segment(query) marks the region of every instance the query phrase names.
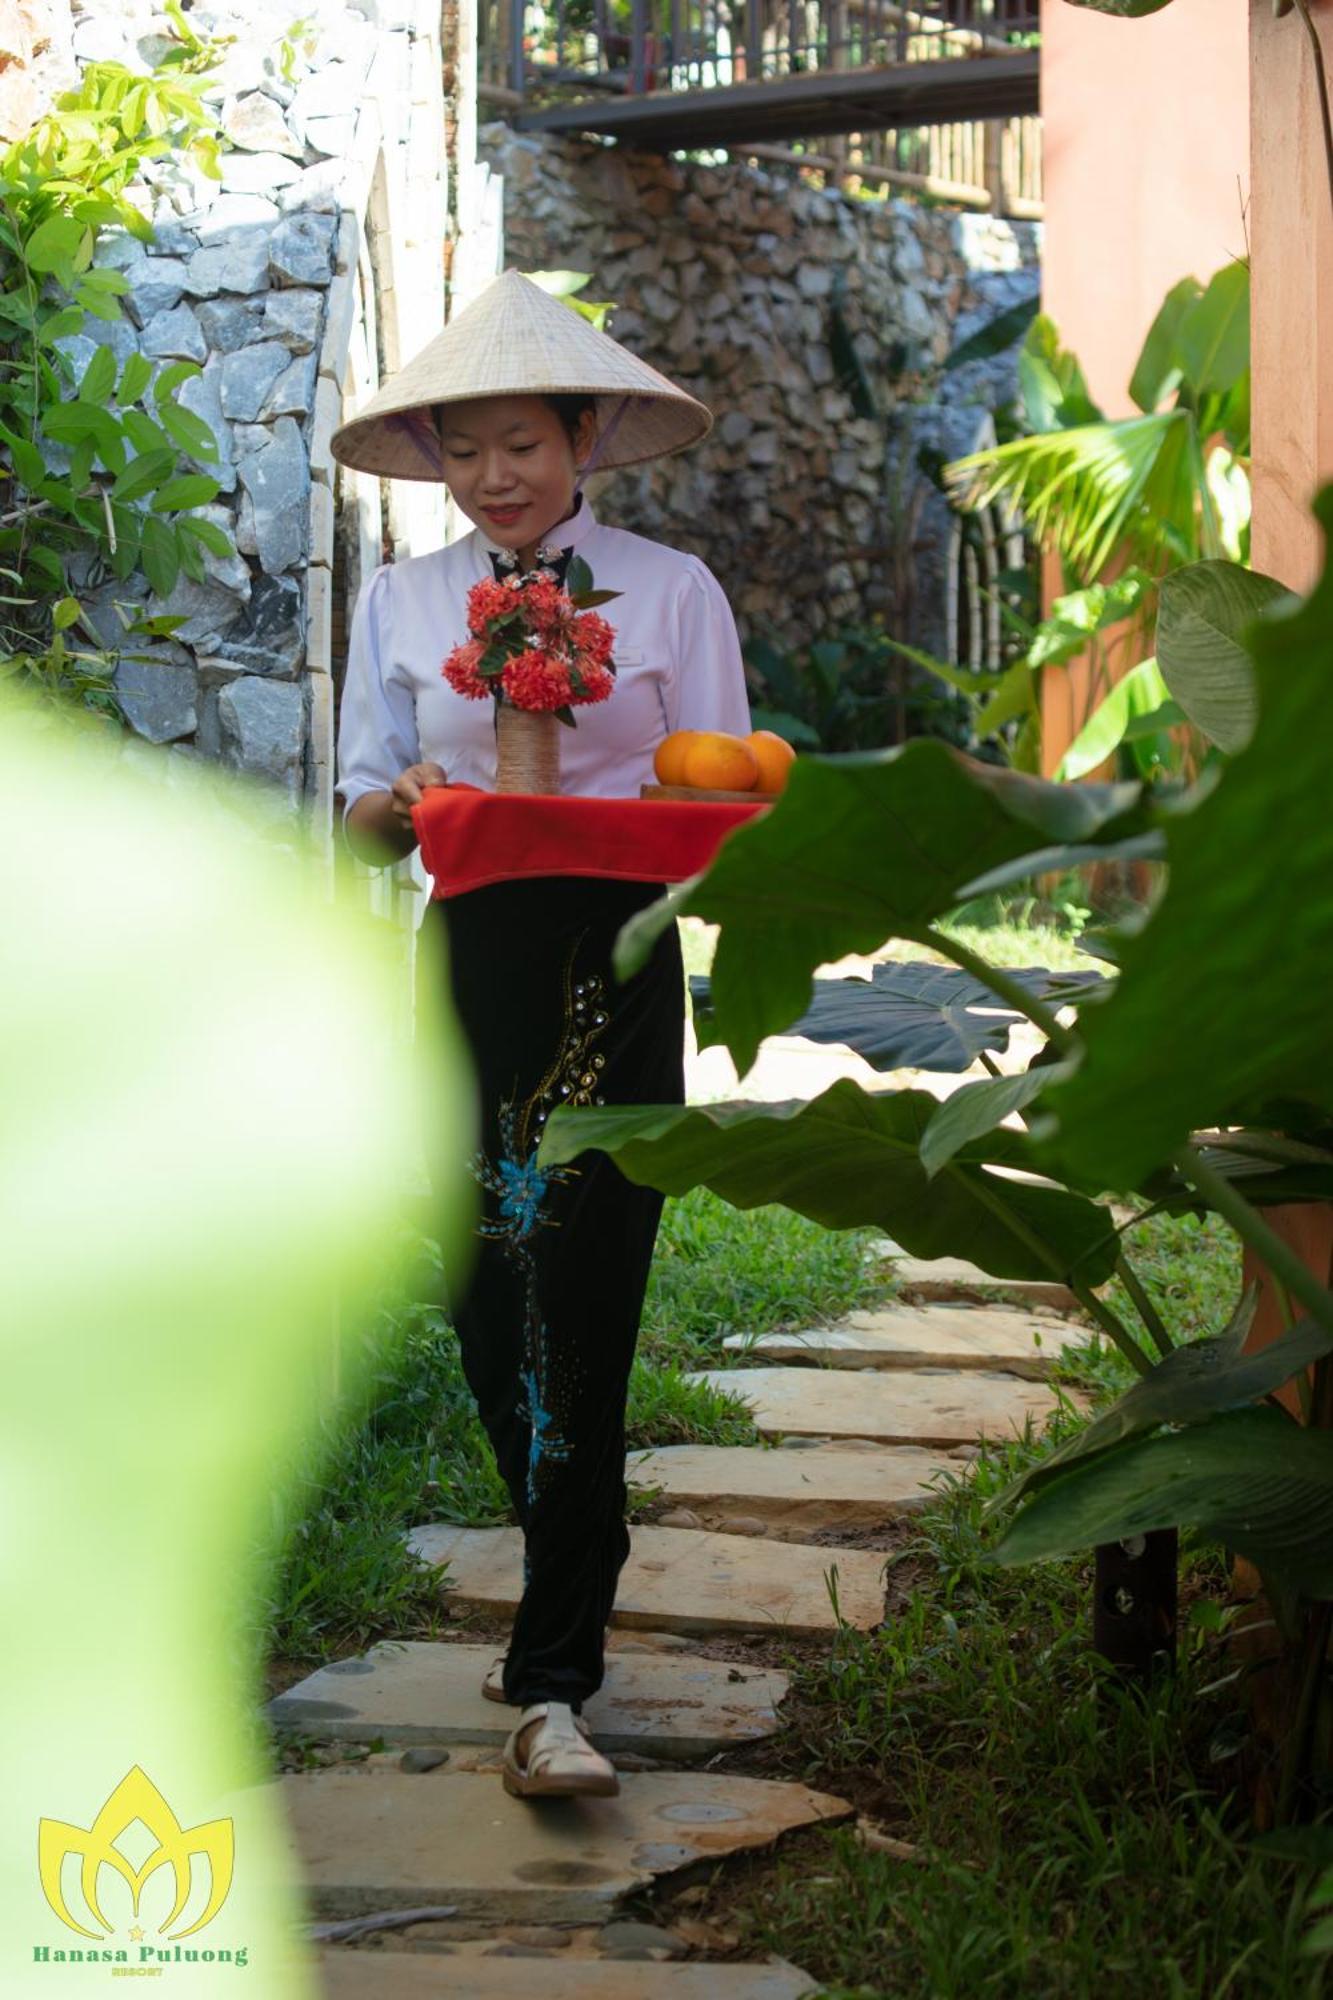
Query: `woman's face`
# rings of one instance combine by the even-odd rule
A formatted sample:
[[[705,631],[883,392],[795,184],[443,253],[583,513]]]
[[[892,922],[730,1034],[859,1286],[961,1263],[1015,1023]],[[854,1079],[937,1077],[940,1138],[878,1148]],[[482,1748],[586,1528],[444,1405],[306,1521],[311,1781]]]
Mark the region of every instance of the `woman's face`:
[[[591,412],[582,419],[573,443],[555,411],[537,395],[505,395],[446,405],[437,411],[445,481],[460,511],[497,544],[518,550],[533,547],[571,511],[579,463],[590,449],[595,426]]]

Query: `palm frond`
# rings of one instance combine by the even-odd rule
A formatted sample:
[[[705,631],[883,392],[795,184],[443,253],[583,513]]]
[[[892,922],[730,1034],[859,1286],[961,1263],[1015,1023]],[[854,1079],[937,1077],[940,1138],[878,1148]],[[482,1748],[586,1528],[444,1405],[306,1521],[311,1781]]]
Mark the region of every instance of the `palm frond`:
[[[951,462],[943,468],[947,486],[961,506],[978,507],[1003,497],[1020,510],[1035,537],[1056,549],[1083,581],[1095,581],[1116,554],[1157,574],[1171,562],[1197,559],[1201,552],[1195,468],[1200,457],[1192,412],[1181,408],[1022,438]]]

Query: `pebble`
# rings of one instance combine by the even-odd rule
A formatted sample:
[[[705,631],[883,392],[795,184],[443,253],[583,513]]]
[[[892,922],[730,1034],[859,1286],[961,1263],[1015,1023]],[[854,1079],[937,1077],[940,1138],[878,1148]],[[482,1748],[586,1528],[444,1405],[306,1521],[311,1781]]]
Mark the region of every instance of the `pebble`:
[[[654,1631],[618,1639],[617,1650],[636,1652],[689,1651],[694,1643],[689,1636],[665,1631]]]
[[[423,1773],[437,1768],[449,1762],[451,1752],[438,1746],[418,1745],[407,1749],[398,1760],[399,1768],[406,1772]]]
[[[652,1925],[630,1920],[622,1920],[605,1925],[597,1936],[597,1947],[603,1956],[620,1959],[633,1958],[648,1958],[669,1959],[683,1956],[687,1948],[683,1940],[672,1932]]]

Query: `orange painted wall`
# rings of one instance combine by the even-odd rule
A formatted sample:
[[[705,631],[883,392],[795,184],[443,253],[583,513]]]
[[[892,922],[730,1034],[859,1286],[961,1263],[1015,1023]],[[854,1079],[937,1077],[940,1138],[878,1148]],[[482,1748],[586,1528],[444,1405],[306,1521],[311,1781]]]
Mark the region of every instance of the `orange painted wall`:
[[[1270,0],[1250,0],[1251,48],[1253,235],[1253,564],[1301,591],[1311,587],[1321,563],[1321,535],[1308,507],[1317,487],[1333,477],[1333,218],[1318,107],[1313,50],[1297,16],[1273,20]],[[1333,88],[1333,0],[1312,0],[1311,11],[1322,41],[1325,71]]]
[[[1159,15],[1119,20],[1056,0],[1043,0],[1041,73],[1046,219],[1043,254],[1043,305],[1085,367],[1092,393],[1110,416],[1132,412],[1126,386],[1147,329],[1170,286],[1191,272],[1202,281],[1246,248],[1242,205],[1249,193],[1249,71],[1246,0],[1177,0]]]
[[[1246,0],[1176,0],[1161,15],[1119,20],[1054,0],[1042,0],[1042,93],[1046,218],[1043,252],[1043,307],[1083,365],[1092,395],[1110,417],[1134,412],[1127,385],[1147,331],[1166,294],[1180,278],[1193,273],[1202,282],[1247,247],[1244,206],[1249,200],[1249,65]],[[1043,675],[1043,766],[1051,774],[1097,700],[1084,664]],[[1047,605],[1060,590],[1059,563],[1049,556],[1042,575]],[[1127,657],[1112,661],[1115,674],[1135,661]]]

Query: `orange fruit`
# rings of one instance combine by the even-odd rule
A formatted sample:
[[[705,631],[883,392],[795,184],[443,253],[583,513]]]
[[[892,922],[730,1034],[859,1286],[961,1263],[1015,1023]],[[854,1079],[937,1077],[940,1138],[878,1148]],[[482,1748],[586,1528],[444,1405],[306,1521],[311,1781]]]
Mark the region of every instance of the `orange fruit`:
[[[654,757],[654,771],[658,781],[661,785],[680,786],[687,782],[684,775],[684,758],[687,751],[697,738],[700,732],[690,730],[682,730],[671,733],[658,745]]]
[[[772,730],[760,729],[751,732],[746,739],[758,762],[759,773],[755,790],[767,794],[778,794],[784,789],[796,752],[786,740]]]
[[[743,739],[724,732],[699,732],[686,750],[683,761],[685,784],[696,788],[741,791],[754,789],[759,776],[759,760],[753,748]]]

